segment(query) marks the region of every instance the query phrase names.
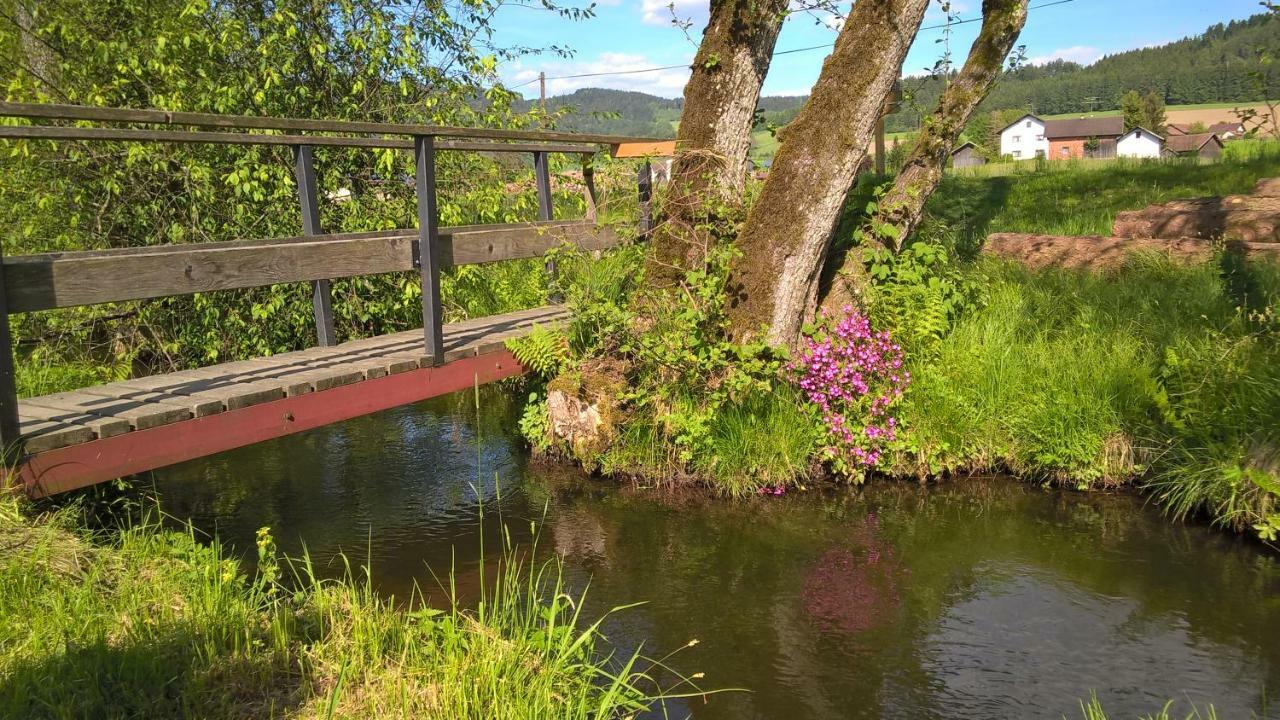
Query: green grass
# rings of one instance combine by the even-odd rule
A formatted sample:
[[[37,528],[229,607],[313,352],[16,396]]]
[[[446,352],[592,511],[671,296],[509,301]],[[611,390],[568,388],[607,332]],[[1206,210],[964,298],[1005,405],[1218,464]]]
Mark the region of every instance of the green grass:
[[[12,499],[0,501],[0,677],[0,716],[31,718],[116,717],[289,718],[372,717],[471,718],[624,718],[657,702],[648,664],[637,655],[610,655],[600,634],[600,622],[581,617],[582,597],[567,594],[558,562],[539,564],[507,550],[498,564],[482,565],[483,601],[474,609],[425,607],[418,598],[381,598],[361,570],[336,581],[316,579],[305,559],[295,564],[296,581],[283,585],[275,580],[291,566],[276,564],[269,536],[261,535],[259,576],[247,578],[215,542],[204,546],[189,533],[168,532],[146,523],[107,533],[90,534],[68,510],[38,516]]]
[[[1270,264],[1238,266],[1227,256],[1218,263],[1185,268],[1156,257],[1138,256],[1118,272],[1104,275],[1057,270],[1034,272],[986,259],[967,271],[987,287],[984,305],[962,317],[936,347],[912,359],[914,382],[901,414],[909,432],[895,462],[899,474],[1007,470],[1029,478],[1087,487],[1138,481],[1176,518],[1204,512],[1218,523],[1238,531],[1280,520],[1280,441],[1275,420],[1280,417],[1280,330],[1273,312],[1280,300],[1280,269]]]
[[[813,458],[817,455],[821,439],[816,421],[797,393],[785,387],[769,395],[756,395],[721,409],[712,420],[710,433],[712,452],[697,457],[698,469],[718,491],[730,496],[740,497],[752,494],[763,486],[793,485],[813,474]]]
[[[1218,714],[1211,704],[1203,710],[1193,704],[1185,715],[1178,715],[1170,714],[1174,705],[1174,701],[1169,701],[1158,712],[1144,716],[1138,720],[1176,720],[1180,718],[1187,720],[1217,720]],[[1092,693],[1089,702],[1081,701],[1080,706],[1082,720],[1108,720],[1110,716],[1106,712],[1096,693]]]

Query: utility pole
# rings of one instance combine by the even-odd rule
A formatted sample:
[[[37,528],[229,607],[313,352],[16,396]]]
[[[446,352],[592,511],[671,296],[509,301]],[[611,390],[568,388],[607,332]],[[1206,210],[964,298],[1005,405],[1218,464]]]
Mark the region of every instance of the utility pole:
[[[546,80],[545,71],[540,71],[539,74],[540,102],[540,108],[545,115],[546,87]]]

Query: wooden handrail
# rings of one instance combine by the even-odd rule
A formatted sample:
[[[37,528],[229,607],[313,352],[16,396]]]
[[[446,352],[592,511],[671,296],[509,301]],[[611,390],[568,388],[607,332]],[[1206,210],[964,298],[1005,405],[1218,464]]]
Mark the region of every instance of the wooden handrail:
[[[531,131],[483,128],[468,128],[422,124],[404,124],[215,114],[207,113],[51,104],[0,102],[0,116],[104,122],[173,125],[240,130],[276,130],[412,136],[429,135],[440,137],[492,140],[510,140],[540,142],[573,142],[603,145],[643,142],[665,142],[660,139],[553,131]]]
[[[24,312],[233,289],[413,270],[418,232],[414,229],[388,231],[202,243],[38,254],[3,258],[2,277],[8,312]],[[565,242],[591,251],[618,245],[619,237],[611,229],[580,220],[440,228],[435,251],[442,267],[485,263],[540,256]]]
[[[51,126],[0,126],[0,139],[30,139],[214,144],[243,145],[330,146],[413,150],[413,140],[373,137],[350,137],[311,135],[274,135],[261,133],[158,130]],[[543,152],[578,154],[593,154],[599,151],[598,147],[590,144],[477,142],[444,140],[435,144],[437,150],[520,153]]]

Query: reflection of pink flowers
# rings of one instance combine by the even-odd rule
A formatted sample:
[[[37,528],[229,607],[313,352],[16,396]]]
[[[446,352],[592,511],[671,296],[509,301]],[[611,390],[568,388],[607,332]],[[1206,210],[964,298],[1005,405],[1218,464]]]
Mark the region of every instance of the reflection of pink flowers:
[[[761,496],[780,496],[785,494],[786,490],[785,486],[781,485],[770,486],[766,485],[759,488],[758,487],[757,494]]]
[[[874,513],[867,516],[864,526],[855,533],[851,548],[842,546],[830,548],[818,558],[805,577],[802,597],[807,611],[825,630],[851,634],[867,631],[892,621],[896,616],[901,603],[899,588],[908,572],[896,559],[893,547],[878,537],[878,519]]]
[[[910,372],[902,369],[904,358],[901,347],[893,342],[886,331],[872,332],[869,320],[851,307],[845,306],[845,317],[834,324],[827,318],[819,318],[819,330],[811,337],[804,339],[797,358],[790,366],[798,385],[808,400],[819,408],[826,426],[828,445],[823,452],[841,473],[856,474],[879,463],[883,445],[897,439],[897,419],[888,414],[891,406],[901,398],[911,379]]]

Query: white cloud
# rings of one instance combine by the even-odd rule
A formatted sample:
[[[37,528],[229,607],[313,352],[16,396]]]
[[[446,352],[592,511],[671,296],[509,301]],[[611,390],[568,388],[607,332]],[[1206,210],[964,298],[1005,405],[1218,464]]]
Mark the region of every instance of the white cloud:
[[[699,32],[705,25],[708,18],[709,8],[706,0],[642,0],[642,19],[645,24],[668,27],[672,25],[675,20],[692,23],[692,29]]]
[[[537,80],[539,69],[547,73],[547,96],[567,94],[581,88],[592,87],[636,91],[671,98],[681,96],[690,73],[688,66],[645,72],[635,72],[619,75],[598,75],[587,77],[563,77],[601,73],[612,73],[642,70],[675,63],[659,63],[642,54],[605,52],[590,60],[551,63],[535,69],[516,66],[516,72],[506,79],[509,87]],[[536,97],[536,81],[531,93]],[[531,94],[528,90],[524,90],[526,96]]]
[[[1028,59],[1029,64],[1036,65],[1042,65],[1055,60],[1065,60],[1086,65],[1091,64],[1102,57],[1103,53],[1098,48],[1091,46],[1074,46],[1065,48],[1056,49],[1047,54],[1034,56]]]

